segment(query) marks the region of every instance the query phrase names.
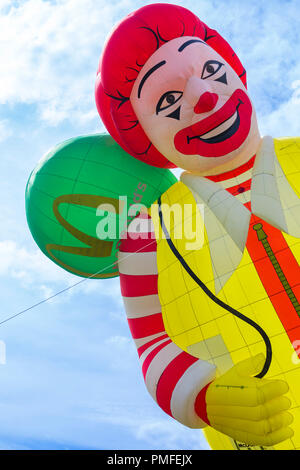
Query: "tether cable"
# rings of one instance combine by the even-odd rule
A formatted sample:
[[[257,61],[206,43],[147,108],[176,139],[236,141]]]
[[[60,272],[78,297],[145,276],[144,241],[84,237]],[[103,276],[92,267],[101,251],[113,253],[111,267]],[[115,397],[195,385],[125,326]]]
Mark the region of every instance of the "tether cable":
[[[90,279],[92,279],[96,276],[100,274],[107,269],[113,267],[115,264],[115,262],[110,265],[106,267],[79,281],[69,286],[42,300],[20,311],[1,321],[0,322],[0,326],[5,323],[12,319],[17,317],[35,308],[60,295],[69,290],[70,290],[78,285],[83,283]],[[142,247],[133,253],[129,253],[123,260],[129,258],[144,249],[146,247]],[[156,238],[146,245],[147,247],[156,244]]]

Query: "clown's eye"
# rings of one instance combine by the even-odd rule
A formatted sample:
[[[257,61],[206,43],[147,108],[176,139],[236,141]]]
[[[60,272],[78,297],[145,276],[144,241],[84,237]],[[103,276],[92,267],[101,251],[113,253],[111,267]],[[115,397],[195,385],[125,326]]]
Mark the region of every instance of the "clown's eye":
[[[208,60],[204,65],[202,72],[201,78],[204,79],[214,76],[221,68],[224,64],[218,61],[214,60]]]
[[[159,100],[156,107],[156,115],[160,112],[169,108],[179,101],[183,94],[183,92],[175,91],[170,91],[165,93],[164,93]]]

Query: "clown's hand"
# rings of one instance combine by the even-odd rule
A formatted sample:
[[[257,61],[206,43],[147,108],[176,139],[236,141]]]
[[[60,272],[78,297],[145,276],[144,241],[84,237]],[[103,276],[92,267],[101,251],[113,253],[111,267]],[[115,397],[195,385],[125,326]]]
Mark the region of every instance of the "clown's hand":
[[[293,431],[289,426],[293,420],[292,415],[287,411],[291,405],[290,400],[282,395],[288,392],[289,388],[286,382],[281,380],[274,380],[260,379],[253,377],[261,371],[264,363],[264,354],[259,355],[240,362],[223,375],[212,382],[208,387],[206,393],[206,413],[211,426],[215,429],[241,442],[251,445],[273,446],[293,436]]]

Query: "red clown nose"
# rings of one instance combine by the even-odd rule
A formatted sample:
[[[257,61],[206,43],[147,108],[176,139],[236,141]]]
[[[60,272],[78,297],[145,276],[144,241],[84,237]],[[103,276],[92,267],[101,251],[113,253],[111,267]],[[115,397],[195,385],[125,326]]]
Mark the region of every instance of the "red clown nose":
[[[194,112],[197,114],[208,112],[214,109],[218,100],[218,95],[214,93],[206,92],[199,98],[199,99],[195,107],[194,108]]]

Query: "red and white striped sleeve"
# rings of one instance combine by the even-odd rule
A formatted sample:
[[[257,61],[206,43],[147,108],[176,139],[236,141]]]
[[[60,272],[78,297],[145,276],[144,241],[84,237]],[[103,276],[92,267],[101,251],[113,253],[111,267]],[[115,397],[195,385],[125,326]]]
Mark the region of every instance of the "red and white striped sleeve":
[[[121,290],[131,333],[136,344],[147,389],[153,398],[164,411],[181,423],[192,428],[201,428],[207,426],[205,403],[205,395],[203,391],[206,387],[215,377],[215,367],[211,364],[195,357],[180,349],[170,338],[166,332],[164,326],[158,292],[157,248],[152,220],[148,215],[142,214],[132,221],[128,228],[127,237],[123,239],[120,248],[118,262],[119,266]],[[195,410],[195,401],[197,405],[197,414]]]

